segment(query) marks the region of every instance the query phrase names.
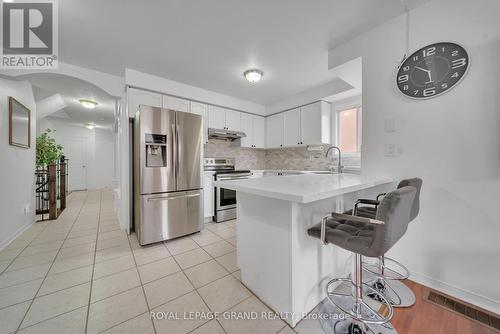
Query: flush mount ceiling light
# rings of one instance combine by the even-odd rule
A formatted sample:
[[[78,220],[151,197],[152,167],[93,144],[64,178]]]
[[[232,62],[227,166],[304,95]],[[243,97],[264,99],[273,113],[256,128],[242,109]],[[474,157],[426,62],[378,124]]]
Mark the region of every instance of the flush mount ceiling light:
[[[87,129],[91,130],[95,129],[96,125],[97,124],[91,123],[86,123],[85,126]]]
[[[85,99],[80,99],[79,101],[82,106],[88,109],[94,109],[99,104],[96,102],[91,100]]]
[[[263,75],[263,71],[256,69],[250,69],[244,72],[244,76],[248,82],[253,83],[255,83],[259,81]]]

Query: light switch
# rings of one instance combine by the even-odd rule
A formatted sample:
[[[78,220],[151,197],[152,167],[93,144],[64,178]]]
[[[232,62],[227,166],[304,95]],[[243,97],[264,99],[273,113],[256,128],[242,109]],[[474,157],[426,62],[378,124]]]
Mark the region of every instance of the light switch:
[[[384,119],[384,131],[387,132],[395,132],[396,130],[396,122],[395,118],[388,118]]]

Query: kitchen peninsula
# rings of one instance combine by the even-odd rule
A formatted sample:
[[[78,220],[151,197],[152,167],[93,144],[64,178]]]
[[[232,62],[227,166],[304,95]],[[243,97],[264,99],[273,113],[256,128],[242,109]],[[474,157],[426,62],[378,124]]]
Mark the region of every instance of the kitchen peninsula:
[[[308,237],[306,232],[309,227],[319,222],[322,216],[333,211],[341,212],[344,208],[350,207],[361,191],[374,187],[386,185],[393,181],[388,178],[369,178],[352,174],[306,174],[302,175],[280,176],[228,181],[216,181],[214,185],[237,191],[237,213],[238,219],[237,242],[238,247],[237,258],[243,283],[275,311],[288,315],[285,320],[293,327],[325,297],[324,288],[330,277],[340,277],[346,275],[345,264],[349,253],[337,247],[321,245],[318,240]]]

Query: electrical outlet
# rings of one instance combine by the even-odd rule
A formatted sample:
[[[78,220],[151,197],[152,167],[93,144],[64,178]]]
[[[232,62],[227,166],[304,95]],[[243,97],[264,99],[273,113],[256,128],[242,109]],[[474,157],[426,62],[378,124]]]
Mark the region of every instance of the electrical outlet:
[[[384,149],[384,155],[387,157],[396,157],[397,153],[396,149],[396,145],[394,144],[385,144]]]

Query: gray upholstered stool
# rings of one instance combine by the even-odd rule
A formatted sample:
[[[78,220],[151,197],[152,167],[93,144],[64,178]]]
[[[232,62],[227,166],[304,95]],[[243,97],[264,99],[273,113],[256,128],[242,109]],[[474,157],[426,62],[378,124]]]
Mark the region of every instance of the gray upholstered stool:
[[[374,219],[335,213],[323,218],[321,222],[308,230],[309,235],[319,239],[326,244],[333,244],[353,252],[353,266],[352,279],[344,278],[333,279],[327,285],[327,299],[336,307],[336,311],[348,316],[348,318],[325,322],[334,333],[351,334],[378,333],[397,333],[390,323],[393,312],[390,302],[374,288],[362,283],[362,256],[379,257],[384,255],[406,232],[413,201],[417,190],[413,187],[403,187],[387,194],[380,202]],[[370,299],[365,292],[376,295],[381,304],[383,304],[388,313],[382,315],[370,306]],[[348,292],[345,291],[345,285],[348,285]]]
[[[415,294],[406,285],[399,281],[409,278],[409,272],[407,268],[397,261],[382,255],[376,263],[363,262],[363,269],[367,271],[371,274],[365,282],[379,291],[395,307],[408,307],[413,305],[416,300]],[[380,203],[380,199],[386,194],[378,194],[376,200],[366,199],[359,199],[356,204],[354,209],[345,212],[347,214],[351,214],[355,209],[357,216],[368,218],[375,218],[377,213],[377,208]],[[418,216],[420,204],[420,193],[423,181],[419,178],[403,179],[397,186],[398,189],[406,186],[412,186],[416,188],[416,194],[412,206],[410,217],[410,223]],[[376,299],[378,295],[370,295]]]

